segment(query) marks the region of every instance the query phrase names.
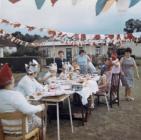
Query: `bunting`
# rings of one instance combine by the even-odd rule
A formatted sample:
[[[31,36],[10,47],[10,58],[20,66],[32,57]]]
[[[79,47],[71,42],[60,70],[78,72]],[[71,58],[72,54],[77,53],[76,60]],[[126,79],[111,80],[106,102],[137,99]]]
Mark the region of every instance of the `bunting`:
[[[130,8],[134,6],[141,1],[139,0],[97,0],[96,5],[96,16],[98,16],[101,12],[105,12],[109,10],[116,1],[116,4],[119,12],[124,12],[128,10],[128,8]]]
[[[134,6],[139,2],[141,1],[139,0],[131,0],[129,7],[133,7]]]
[[[115,0],[107,0],[107,1],[103,9],[103,12],[107,12],[112,6],[115,2]]]
[[[140,0],[97,0],[95,8],[96,10],[96,16],[98,16],[101,12],[105,12],[109,10],[116,1],[117,8],[118,6],[118,11],[120,12],[124,12],[129,8],[133,7],[134,6],[140,2]],[[45,2],[45,0],[35,0],[35,1],[37,8],[37,9],[41,9]],[[58,0],[50,0],[50,1],[53,7],[55,5]],[[75,5],[80,1],[82,0],[72,0],[72,5]],[[14,4],[20,1],[21,0],[10,0],[8,1]]]
[[[21,0],[9,0],[10,2],[14,4],[18,2],[19,1]]]
[[[52,5],[53,7],[58,0],[51,0]]]
[[[37,9],[41,9],[41,8],[43,5],[45,1],[46,0],[35,0],[35,1],[37,8]]]
[[[103,9],[106,4],[107,0],[97,0],[96,7],[96,16],[100,14],[101,13]]]
[[[2,29],[0,31],[0,38],[4,39],[9,40],[13,43],[17,44],[18,45],[22,45],[26,47],[28,46],[35,47],[35,44],[27,42],[17,38],[12,35],[7,33]]]
[[[128,0],[118,0],[116,6],[117,4],[117,8],[120,13],[125,12],[128,10],[130,3],[130,1]]]

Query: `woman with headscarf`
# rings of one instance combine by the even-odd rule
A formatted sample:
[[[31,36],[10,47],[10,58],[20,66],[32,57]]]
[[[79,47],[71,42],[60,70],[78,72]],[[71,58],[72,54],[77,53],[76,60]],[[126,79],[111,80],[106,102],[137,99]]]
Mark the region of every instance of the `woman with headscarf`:
[[[135,61],[134,58],[131,57],[132,51],[132,49],[131,48],[127,48],[125,51],[125,53],[124,57],[122,57],[120,61],[121,65],[122,82],[122,83],[125,88],[125,96],[126,100],[134,101],[133,100],[135,99],[132,96],[132,90],[134,83],[134,69],[135,69],[137,77],[139,80],[139,75],[137,66]]]
[[[29,130],[30,130],[35,127],[40,127],[41,125],[41,119],[34,114],[41,111],[44,109],[44,105],[33,105],[29,104],[29,103],[23,95],[22,93],[14,90],[14,78],[11,70],[8,65],[9,64],[5,64],[0,70],[0,113],[10,112],[14,112],[18,111],[29,116],[30,118],[28,121],[28,126]],[[2,124],[3,126],[8,124],[10,126],[8,127],[4,127],[4,132],[10,134],[16,134],[21,133],[21,130],[15,129],[17,130],[11,129],[10,125],[11,126],[14,125],[21,124],[21,121],[19,120],[10,120],[12,121],[6,120],[2,120]]]
[[[39,71],[39,65],[37,61],[35,60],[31,60],[33,61],[28,64],[30,65],[25,64],[26,74],[19,82],[16,88],[16,90],[17,90],[23,93],[24,96],[29,96],[34,95],[43,91],[44,90],[43,85],[38,82],[35,78],[36,78]]]

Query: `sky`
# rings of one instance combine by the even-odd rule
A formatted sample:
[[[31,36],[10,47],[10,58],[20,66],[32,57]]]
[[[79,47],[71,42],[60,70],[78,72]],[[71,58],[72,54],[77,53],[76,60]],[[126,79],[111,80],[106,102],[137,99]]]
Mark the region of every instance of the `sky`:
[[[61,31],[75,33],[97,34],[106,34],[123,33],[123,28],[125,27],[125,23],[128,19],[132,18],[137,19],[141,19],[141,2],[139,3],[135,6],[127,10],[126,12],[122,13],[119,12],[115,3],[112,7],[108,12],[102,13],[98,16],[95,15],[95,5],[97,0],[78,0],[78,2],[76,5],[72,5],[72,0],[58,0],[58,1],[53,8],[51,5],[50,0],[46,0],[43,6],[39,11],[37,8],[35,2],[35,0],[22,0],[18,2],[15,4],[10,3],[8,0],[0,0],[0,18],[10,20],[8,21],[22,23],[23,25],[27,25],[34,26],[38,28],[50,28],[55,29]],[[11,32],[16,31],[10,26],[0,25],[0,28],[4,28],[6,31]],[[46,31],[45,33],[41,33],[38,31],[33,31],[32,34],[36,33],[39,34],[46,34]],[[19,29],[24,33],[27,31],[24,29]]]

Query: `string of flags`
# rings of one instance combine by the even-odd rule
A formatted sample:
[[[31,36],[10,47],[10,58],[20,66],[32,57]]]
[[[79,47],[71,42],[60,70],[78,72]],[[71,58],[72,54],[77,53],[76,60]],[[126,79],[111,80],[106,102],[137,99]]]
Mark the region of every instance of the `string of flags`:
[[[139,0],[97,0],[95,8],[96,10],[96,16],[98,16],[101,12],[105,12],[108,11],[116,2],[116,5],[118,9],[119,12],[124,12],[129,8],[133,7],[134,6],[141,1]],[[41,9],[44,4],[46,0],[35,0],[35,1],[37,8],[37,9]],[[72,5],[76,5],[79,2],[83,0],[70,0],[72,1]],[[60,0],[50,0],[52,6],[56,6],[54,5]],[[10,2],[14,4],[22,0],[9,0]]]
[[[17,45],[21,45],[26,47],[31,46],[31,47],[35,47],[33,43],[30,43],[22,40],[15,37],[11,34],[8,33],[2,29],[0,29],[0,38],[3,40],[7,40],[5,41],[9,40],[12,44],[13,43]]]
[[[37,7],[37,9],[41,9],[45,2],[45,0],[35,0],[35,3]],[[12,4],[16,4],[18,2],[22,0],[9,0]],[[54,6],[58,0],[50,0],[52,6]]]
[[[120,43],[121,47],[122,45],[122,43],[128,41],[134,41],[140,38],[141,38],[141,32],[130,34],[109,34],[105,35],[99,34],[76,34],[72,33],[60,32],[54,30],[50,30],[48,34],[49,39],[45,42],[47,43],[39,43],[31,42],[33,43],[27,42],[17,38],[10,34],[5,32],[2,28],[0,31],[0,38],[4,39],[9,40],[13,43],[14,43],[18,45],[22,45],[26,47],[39,47],[46,46],[48,42],[53,42],[58,41],[62,43],[62,44],[68,46],[66,45],[73,46],[90,46],[103,45],[107,45],[107,47],[109,43],[114,43],[112,44]]]
[[[98,15],[102,12],[108,11],[112,6],[113,5],[116,3],[117,8],[119,12],[124,12],[128,10],[128,8],[130,8],[134,6],[141,1],[139,0],[97,0],[96,5],[96,15]]]

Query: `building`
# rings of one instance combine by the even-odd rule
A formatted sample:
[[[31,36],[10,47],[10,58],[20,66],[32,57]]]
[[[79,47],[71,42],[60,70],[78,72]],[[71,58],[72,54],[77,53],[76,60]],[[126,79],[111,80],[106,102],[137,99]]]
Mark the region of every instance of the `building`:
[[[106,51],[107,54],[107,51],[108,47],[104,45],[100,46],[92,45],[94,46],[87,46],[89,45],[82,46],[78,46],[68,45],[65,43],[58,41],[50,41],[43,39],[39,40],[37,40],[32,43],[40,44],[39,46],[39,50],[41,53],[43,57],[49,58],[53,58],[58,56],[58,51],[62,50],[63,51],[64,51],[65,58],[68,60],[72,60],[74,57],[78,55],[79,51],[79,50],[83,49],[85,50],[87,54],[94,55],[98,54],[100,55],[104,55]]]

